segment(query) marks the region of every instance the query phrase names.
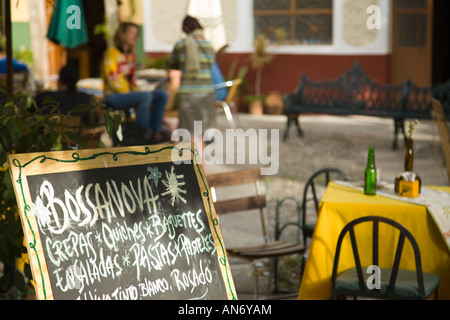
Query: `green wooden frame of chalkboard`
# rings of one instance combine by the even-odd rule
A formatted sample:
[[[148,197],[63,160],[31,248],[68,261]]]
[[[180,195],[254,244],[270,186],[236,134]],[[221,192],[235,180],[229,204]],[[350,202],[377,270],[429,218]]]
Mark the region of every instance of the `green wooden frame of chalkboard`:
[[[37,298],[45,300],[72,299],[237,299],[224,244],[204,171],[194,144],[169,145],[68,151],[9,155],[8,159],[17,199]]]

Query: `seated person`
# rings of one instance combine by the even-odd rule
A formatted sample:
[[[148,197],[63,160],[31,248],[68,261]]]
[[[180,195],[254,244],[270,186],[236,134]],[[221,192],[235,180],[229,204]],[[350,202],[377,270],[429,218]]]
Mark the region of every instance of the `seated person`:
[[[40,108],[54,104],[51,100],[46,101],[46,96],[59,103],[59,109],[62,114],[66,114],[78,105],[85,104],[95,106],[95,101],[94,97],[83,92],[77,92],[76,85],[79,79],[77,68],[67,65],[60,70],[58,82],[58,87],[57,91],[45,91],[38,93],[35,97],[36,104]],[[92,124],[95,122],[90,118],[91,112],[80,114],[82,117],[82,124]],[[51,110],[43,110],[43,113],[47,113]]]
[[[103,73],[105,96],[105,102],[108,107],[119,110],[128,110],[134,107],[137,111],[137,124],[144,132],[146,142],[153,143],[162,142],[164,139],[161,133],[163,117],[168,98],[168,94],[163,90],[156,90],[152,92],[139,91],[139,88],[136,83],[136,70],[135,55],[133,51],[139,35],[139,29],[136,24],[128,22],[122,22],[115,35],[114,40],[115,45],[105,52],[103,64]]]

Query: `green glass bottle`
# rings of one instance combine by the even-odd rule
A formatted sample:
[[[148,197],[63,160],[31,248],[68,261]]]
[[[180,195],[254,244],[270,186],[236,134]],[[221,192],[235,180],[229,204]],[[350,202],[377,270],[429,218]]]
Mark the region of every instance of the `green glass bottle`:
[[[377,173],[375,165],[375,159],[374,148],[373,146],[369,146],[369,150],[367,164],[364,173],[364,194],[369,195],[374,195],[376,194],[377,186]]]

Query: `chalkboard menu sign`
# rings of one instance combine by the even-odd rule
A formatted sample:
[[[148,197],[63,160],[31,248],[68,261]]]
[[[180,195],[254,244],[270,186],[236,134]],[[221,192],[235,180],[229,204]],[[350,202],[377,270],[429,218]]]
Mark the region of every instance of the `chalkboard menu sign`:
[[[36,293],[39,299],[236,299],[234,285],[227,259],[223,241],[204,172],[197,160],[197,151],[192,144],[68,151],[9,155],[9,162],[22,222]]]

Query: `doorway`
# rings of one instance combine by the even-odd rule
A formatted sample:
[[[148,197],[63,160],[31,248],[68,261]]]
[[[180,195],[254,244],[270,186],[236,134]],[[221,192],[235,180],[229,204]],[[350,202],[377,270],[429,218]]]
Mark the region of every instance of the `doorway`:
[[[390,82],[394,85],[404,82],[409,78],[417,85],[422,86],[427,86],[432,84],[432,55],[433,4],[433,0],[393,0],[393,27]]]
[[[444,83],[450,80],[450,24],[448,20],[448,16],[450,12],[450,1],[446,0],[435,0],[433,7],[433,51],[432,58],[433,62],[432,67],[433,74],[432,75],[432,84]]]

